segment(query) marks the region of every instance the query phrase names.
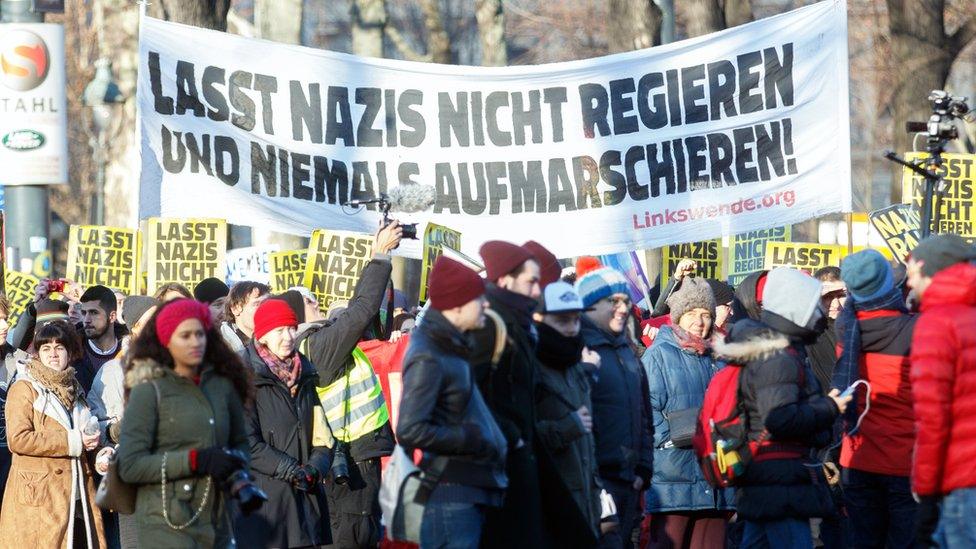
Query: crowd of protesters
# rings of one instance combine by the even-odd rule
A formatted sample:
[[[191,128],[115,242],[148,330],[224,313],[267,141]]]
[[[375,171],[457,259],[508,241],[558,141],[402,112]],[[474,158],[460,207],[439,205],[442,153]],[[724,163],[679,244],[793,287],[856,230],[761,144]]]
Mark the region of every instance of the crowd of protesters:
[[[0,298],[0,413],[6,429],[0,433],[0,545],[48,547],[375,547],[390,543],[380,510],[382,464],[398,444],[415,458],[430,485],[418,526],[421,547],[627,548],[976,546],[976,429],[976,298],[976,249],[957,236],[939,235],[920,242],[905,267],[893,266],[874,250],[861,251],[811,275],[787,267],[753,273],[736,286],[697,277],[693,260],[681,260],[649,312],[636,307],[626,276],[588,256],[567,268],[540,243],[487,242],[480,249],[482,273],[445,256],[436,260],[429,276],[428,301],[419,313],[391,283],[391,253],[403,234],[395,222],[379,230],[352,299],[323,311],[309,289],[298,286],[276,296],[262,283],[205,280],[192,291],[173,283],[148,296],[122,296],[106,287],[43,281],[12,332],[6,321],[11,305]],[[718,485],[708,476],[692,443],[712,379],[729,367],[742,368],[735,391],[747,438],[759,448],[733,486]],[[399,410],[390,410],[375,367],[360,346],[376,339],[401,348]],[[95,489],[110,479],[134,493],[134,510],[126,515],[98,507]]]

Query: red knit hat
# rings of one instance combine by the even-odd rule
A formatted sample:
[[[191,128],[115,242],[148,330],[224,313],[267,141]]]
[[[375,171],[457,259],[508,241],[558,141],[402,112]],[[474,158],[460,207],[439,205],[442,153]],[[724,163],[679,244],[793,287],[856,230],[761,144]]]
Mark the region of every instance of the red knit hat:
[[[540,266],[540,287],[544,289],[548,285],[560,279],[561,271],[561,267],[555,255],[539,243],[531,240],[524,243],[522,247],[529,251],[536,259]]]
[[[192,299],[182,298],[163,305],[156,318],[156,333],[158,341],[164,346],[168,346],[173,334],[182,322],[189,319],[196,319],[200,321],[205,331],[211,328],[211,319],[209,307]]]
[[[524,247],[508,242],[495,240],[486,242],[481,247],[479,252],[484,261],[488,280],[495,282],[502,277],[511,273],[527,261],[536,259],[531,252]]]
[[[297,327],[298,323],[297,318],[294,312],[287,302],[281,299],[273,298],[262,302],[257,309],[254,316],[254,327],[253,340],[259,340],[264,335],[274,329],[283,326],[290,326]]]
[[[456,261],[444,256],[439,256],[434,264],[429,277],[429,289],[428,294],[431,307],[437,310],[442,311],[462,306],[484,294],[485,286],[485,281],[473,270]]]

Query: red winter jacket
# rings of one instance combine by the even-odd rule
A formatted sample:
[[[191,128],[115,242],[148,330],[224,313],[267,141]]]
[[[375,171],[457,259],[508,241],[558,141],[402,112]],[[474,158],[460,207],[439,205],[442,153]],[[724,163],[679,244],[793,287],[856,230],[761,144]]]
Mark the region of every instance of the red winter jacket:
[[[914,331],[911,355],[911,379],[917,433],[913,464],[912,482],[914,491],[921,496],[947,494],[956,489],[976,486],[976,374],[976,266],[964,262],[938,272],[922,296],[921,313]]]

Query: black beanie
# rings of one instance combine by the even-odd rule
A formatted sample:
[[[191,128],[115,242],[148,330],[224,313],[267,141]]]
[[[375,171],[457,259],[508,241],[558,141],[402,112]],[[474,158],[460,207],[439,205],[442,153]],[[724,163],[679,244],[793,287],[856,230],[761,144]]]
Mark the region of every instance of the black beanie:
[[[272,297],[286,302],[295,315],[299,324],[306,322],[305,311],[305,301],[303,296],[298,291],[290,290]]]
[[[229,288],[224,282],[216,278],[212,277],[203,280],[194,288],[193,292],[194,298],[198,301],[209,304],[216,300],[229,294]]]
[[[716,305],[725,305],[731,303],[735,297],[733,288],[726,283],[719,280],[707,279],[707,281],[713,293]]]
[[[955,264],[976,259],[976,249],[960,236],[953,234],[937,234],[929,237],[921,241],[911,252],[911,258],[923,263],[921,270],[924,275],[930,277],[942,270]]]

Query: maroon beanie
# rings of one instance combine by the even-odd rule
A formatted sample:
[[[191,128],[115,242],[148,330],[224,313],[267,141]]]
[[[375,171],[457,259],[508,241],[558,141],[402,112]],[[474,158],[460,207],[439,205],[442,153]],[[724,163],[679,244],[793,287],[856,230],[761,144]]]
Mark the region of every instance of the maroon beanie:
[[[484,294],[485,282],[475,271],[454,260],[444,256],[439,256],[431,269],[428,295],[431,307],[437,310],[442,311],[462,306]]]
[[[210,311],[208,306],[192,299],[182,298],[166,303],[156,316],[156,333],[158,341],[164,346],[168,346],[172,336],[182,322],[189,319],[196,319],[200,321],[205,331],[210,329],[211,323]]]
[[[533,255],[540,266],[540,287],[544,288],[548,285],[560,279],[562,269],[555,255],[542,245],[537,242],[530,240],[523,244],[523,248],[527,250]]]
[[[254,327],[253,340],[259,340],[264,335],[272,330],[282,326],[292,326],[297,327],[298,323],[295,313],[286,301],[276,298],[271,298],[262,302],[257,309],[254,316]]]
[[[486,242],[481,246],[479,252],[484,261],[488,281],[495,282],[502,277],[511,273],[527,261],[535,258],[531,252],[524,247],[508,242],[495,240]]]

